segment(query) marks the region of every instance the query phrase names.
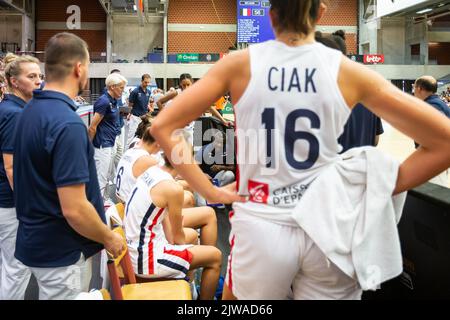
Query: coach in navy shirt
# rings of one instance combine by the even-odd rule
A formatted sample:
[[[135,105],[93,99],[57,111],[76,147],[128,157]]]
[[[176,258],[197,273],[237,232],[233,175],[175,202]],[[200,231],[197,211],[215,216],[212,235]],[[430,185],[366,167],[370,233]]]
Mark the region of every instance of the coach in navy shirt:
[[[95,159],[99,183],[100,189],[103,195],[106,188],[110,167],[112,163],[114,155],[114,149],[117,137],[120,132],[119,127],[119,110],[117,104],[117,99],[121,98],[123,92],[128,81],[120,74],[115,73],[109,75],[106,80],[107,92],[101,96],[94,105],[94,116],[89,127],[89,136],[92,141],[95,148]]]
[[[74,299],[79,293],[88,291],[91,274],[91,256],[100,251],[104,247],[115,257],[124,250],[123,239],[109,229],[105,223],[103,203],[98,184],[94,160],[94,151],[84,124],[76,113],[73,99],[87,83],[89,55],[86,43],[75,35],[67,33],[61,33],[52,37],[47,44],[45,58],[45,70],[47,82],[44,90],[35,91],[34,96],[18,119],[15,135],[14,172],[15,201],[19,223],[15,254],[16,258],[29,267],[37,279],[40,299]]]
[[[116,169],[119,162],[122,157],[124,152],[125,141],[125,130],[124,128],[125,124],[124,115],[119,113],[117,128],[117,135],[115,143],[113,150],[113,161],[110,167],[110,171],[108,174],[108,179],[114,180],[116,175]],[[122,96],[117,99],[117,106],[120,112],[120,107],[124,106],[123,100]],[[113,69],[109,74],[120,74],[120,69]],[[108,92],[108,88],[106,86],[103,91],[103,94],[106,94]]]
[[[136,130],[141,121],[140,117],[144,115],[149,112],[149,103],[151,95],[151,92],[148,88],[151,82],[151,76],[147,74],[144,74],[141,79],[141,85],[132,91],[129,97],[129,106],[131,109],[131,113],[129,117],[128,124],[128,132],[126,144],[125,149],[130,145],[135,135]]]
[[[436,79],[431,76],[424,76],[419,78],[415,82],[414,87],[414,96],[426,102],[443,114],[449,118],[450,118],[450,109],[439,97],[436,93],[437,91],[437,83]],[[416,148],[419,146],[416,142]]]
[[[33,90],[37,89],[41,82],[41,71],[37,59],[30,56],[16,56],[12,54],[8,54],[5,59],[6,64],[5,71],[5,77],[9,94],[5,94],[4,100],[0,104],[0,219],[0,273],[2,277],[0,284],[0,300],[23,300],[31,274],[30,270],[14,257],[18,224],[13,191],[13,160],[15,136],[14,131],[17,119],[28,101],[32,98]]]
[[[436,95],[437,89],[437,83],[436,79],[431,76],[422,76],[415,81],[414,88],[414,96],[426,102],[447,117],[450,118],[450,108]],[[429,181],[431,182],[448,188],[448,169],[439,175],[434,178]],[[418,148],[419,144],[415,142],[415,147]]]

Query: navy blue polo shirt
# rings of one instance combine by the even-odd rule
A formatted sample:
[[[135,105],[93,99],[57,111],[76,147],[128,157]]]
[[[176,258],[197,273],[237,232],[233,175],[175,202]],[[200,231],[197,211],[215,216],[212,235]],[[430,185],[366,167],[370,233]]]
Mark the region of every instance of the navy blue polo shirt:
[[[4,165],[3,154],[14,154],[14,130],[17,119],[27,102],[16,96],[11,94],[6,94],[0,105],[0,208],[14,208],[14,196],[7,177]]]
[[[432,95],[427,98],[427,99],[423,100],[439,111],[445,115],[449,118],[450,118],[450,109],[446,104],[445,102],[440,99],[438,95]]]
[[[434,108],[439,111],[445,115],[449,118],[450,118],[450,109],[446,104],[445,102],[440,99],[438,95],[432,95],[430,96],[424,100],[426,102]],[[415,146],[417,149],[420,145],[419,144],[415,142]]]
[[[94,113],[97,113],[103,116],[103,118],[99,124],[98,123],[96,134],[93,140],[94,147],[99,148],[105,148],[114,146],[118,130],[119,118],[119,110],[117,106],[117,100],[113,98],[107,93],[106,93],[97,100],[94,105]]]
[[[138,87],[132,91],[129,97],[129,103],[133,103],[132,114],[139,117],[148,113],[148,105],[151,94],[150,90],[146,88],[145,91],[142,88],[142,86]]]
[[[125,123],[124,119],[119,113],[117,128],[117,135],[120,135],[121,133],[121,129],[124,127]],[[124,104],[122,98],[122,96],[120,99],[116,99],[117,101],[117,106],[118,108],[124,106]],[[107,94],[108,92],[107,88],[105,87],[103,90],[103,94]]]
[[[122,96],[120,99],[116,99],[117,101],[117,106],[120,107],[124,105],[123,103]],[[103,90],[102,94],[108,94],[108,89],[105,87]]]
[[[381,119],[366,108],[361,104],[357,104],[353,109],[345,126],[343,134],[339,137],[338,141],[342,146],[344,152],[352,148],[366,146],[375,146],[375,139],[377,135],[380,135],[384,132]]]
[[[15,130],[14,171],[15,202],[19,223],[17,235],[15,257],[27,266],[47,268],[63,267],[76,263],[80,258],[82,252],[87,258],[101,250],[103,246],[80,235],[70,226],[63,215],[56,188],[74,185],[85,184],[87,198],[95,208],[102,221],[106,222],[101,194],[99,188],[95,164],[93,147],[89,140],[87,130],[81,118],[76,114],[74,102],[66,95],[55,91],[35,90],[33,98],[19,116]]]

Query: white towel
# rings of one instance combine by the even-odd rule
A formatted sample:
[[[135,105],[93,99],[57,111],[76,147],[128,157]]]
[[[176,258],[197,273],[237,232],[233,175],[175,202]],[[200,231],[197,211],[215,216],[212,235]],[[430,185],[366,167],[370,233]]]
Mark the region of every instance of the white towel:
[[[293,216],[299,225],[312,239],[328,258],[341,269],[344,273],[358,281],[363,290],[374,290],[380,284],[399,275],[402,271],[402,258],[397,226],[401,216],[406,197],[406,192],[396,196],[392,196],[398,175],[399,163],[375,148],[371,147],[363,147],[349,150],[341,156],[339,161],[333,163],[326,167],[310,186],[301,199],[293,212]]]

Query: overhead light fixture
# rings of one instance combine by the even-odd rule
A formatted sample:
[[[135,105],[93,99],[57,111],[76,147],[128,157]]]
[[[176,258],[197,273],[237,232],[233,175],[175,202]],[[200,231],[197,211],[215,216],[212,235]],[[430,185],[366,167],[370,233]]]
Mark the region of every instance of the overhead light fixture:
[[[433,10],[432,8],[427,8],[416,12],[417,14],[421,14],[429,12]]]

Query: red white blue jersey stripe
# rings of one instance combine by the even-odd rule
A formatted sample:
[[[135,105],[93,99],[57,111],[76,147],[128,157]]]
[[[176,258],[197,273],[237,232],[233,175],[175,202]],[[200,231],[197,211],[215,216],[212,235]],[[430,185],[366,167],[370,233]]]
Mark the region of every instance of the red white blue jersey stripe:
[[[137,181],[136,186],[126,203],[124,224],[128,247],[134,270],[138,274],[158,278],[162,277],[167,278],[184,279],[190,267],[190,263],[192,259],[192,255],[187,249],[190,245],[185,246],[173,245],[169,244],[165,236],[162,223],[166,215],[166,209],[157,207],[151,199],[150,191],[160,182],[166,180],[174,180],[169,174],[163,171],[158,167],[152,167],[145,172]]]

